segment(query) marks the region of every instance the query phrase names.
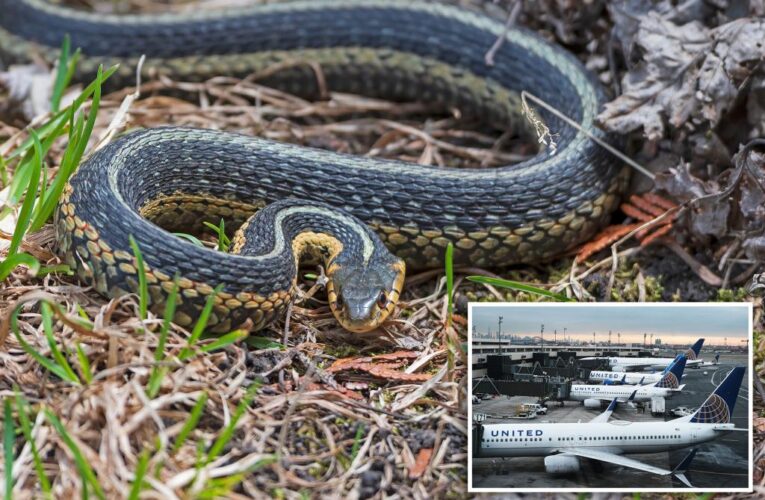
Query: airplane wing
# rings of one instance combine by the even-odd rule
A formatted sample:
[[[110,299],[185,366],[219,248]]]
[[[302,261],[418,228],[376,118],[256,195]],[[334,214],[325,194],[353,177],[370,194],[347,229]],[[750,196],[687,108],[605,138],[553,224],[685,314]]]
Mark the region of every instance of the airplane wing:
[[[617,398],[614,398],[611,402],[606,410],[602,413],[593,418],[590,422],[600,422],[604,423],[608,421],[616,406]]]
[[[585,448],[567,448],[561,451],[560,456],[576,456],[610,463],[660,475],[673,475],[689,486],[693,487],[684,475],[684,474],[696,452],[694,448],[675,469],[671,470],[664,469],[652,466],[636,460],[612,453]]]

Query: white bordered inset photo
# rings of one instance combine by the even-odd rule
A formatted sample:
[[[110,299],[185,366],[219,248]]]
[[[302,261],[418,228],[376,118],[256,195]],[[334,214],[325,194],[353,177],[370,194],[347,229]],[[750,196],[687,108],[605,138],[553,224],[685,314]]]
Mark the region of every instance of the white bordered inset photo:
[[[541,491],[751,491],[752,487],[752,323],[752,306],[745,303],[565,304],[546,303],[469,304],[469,448],[468,479],[470,492]]]

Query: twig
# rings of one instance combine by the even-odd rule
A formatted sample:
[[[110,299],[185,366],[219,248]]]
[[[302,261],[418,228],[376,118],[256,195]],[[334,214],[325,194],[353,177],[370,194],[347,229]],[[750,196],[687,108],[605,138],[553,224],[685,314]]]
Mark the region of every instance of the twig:
[[[485,63],[489,66],[494,66],[495,62],[494,57],[505,41],[510,28],[514,25],[521,10],[522,4],[522,0],[517,0],[514,4],[512,9],[505,23],[503,31],[497,38],[493,45],[485,55]]]

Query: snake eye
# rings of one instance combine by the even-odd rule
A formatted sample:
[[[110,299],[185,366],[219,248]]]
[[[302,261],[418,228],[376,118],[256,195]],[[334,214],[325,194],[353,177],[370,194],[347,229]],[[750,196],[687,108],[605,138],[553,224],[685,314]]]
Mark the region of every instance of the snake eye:
[[[390,303],[389,302],[388,296],[385,291],[381,291],[379,297],[378,295],[377,303],[378,307],[383,308],[388,307],[386,306]]]

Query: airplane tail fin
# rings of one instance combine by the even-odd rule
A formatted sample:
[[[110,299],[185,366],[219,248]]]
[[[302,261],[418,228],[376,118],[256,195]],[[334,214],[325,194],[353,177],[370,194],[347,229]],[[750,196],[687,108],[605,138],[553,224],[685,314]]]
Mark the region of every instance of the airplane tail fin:
[[[677,389],[679,387],[680,383],[686,363],[686,356],[681,354],[673,362],[668,368],[668,370],[660,380],[654,384],[654,387],[661,388]]]
[[[723,381],[691,417],[688,421],[696,423],[730,423],[731,417],[743,378],[745,367],[736,367],[731,370]]]
[[[688,360],[695,360],[697,359],[704,342],[705,338],[699,338],[696,342],[692,347],[685,352],[685,356],[686,356]]]
[[[678,354],[673,361],[668,364],[661,373],[661,375],[664,375],[669,372],[670,369],[673,365],[679,358],[682,354]]]
[[[621,380],[613,380],[607,379],[604,381],[604,385],[621,385],[625,384],[626,378],[626,373],[625,373]]]
[[[671,474],[676,477],[687,486],[692,488],[693,487],[689,480],[686,478],[685,474],[698,449],[694,448],[689,453],[683,460],[683,461],[674,468]]]

